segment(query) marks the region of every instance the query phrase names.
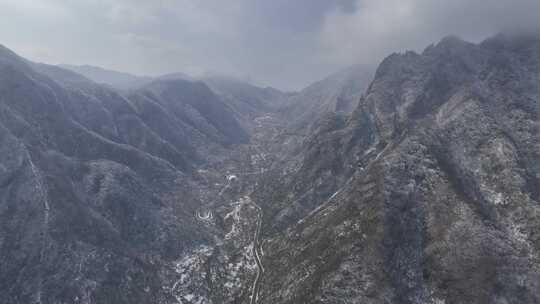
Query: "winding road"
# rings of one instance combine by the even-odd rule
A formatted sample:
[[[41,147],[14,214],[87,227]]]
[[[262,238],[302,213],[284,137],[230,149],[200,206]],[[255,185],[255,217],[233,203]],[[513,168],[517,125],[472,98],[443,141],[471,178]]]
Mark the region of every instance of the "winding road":
[[[253,149],[252,155],[256,156],[261,161],[251,164],[255,166],[254,170],[243,172],[238,175],[231,174],[227,175],[227,183],[218,193],[216,199],[211,203],[207,205],[207,210],[198,210],[195,215],[198,220],[207,222],[213,219],[214,215],[211,209],[214,201],[220,199],[228,188],[230,188],[233,182],[237,182],[241,176],[255,176],[264,174],[267,170],[266,166],[268,162],[267,155],[262,150],[259,144],[253,144],[249,146]],[[263,216],[262,208],[248,195],[249,201],[257,211],[257,216],[256,227],[254,233],[252,254],[257,266],[257,273],[250,289],[249,304],[255,304],[258,302],[259,292],[260,291],[262,278],[265,270],[262,261],[262,256],[261,235]],[[259,128],[263,128],[263,126],[259,124]],[[176,283],[173,289],[173,291],[176,287]]]
[[[254,304],[257,303],[259,290],[260,290],[260,283],[262,276],[264,272],[264,268],[261,259],[262,253],[261,255],[260,235],[262,224],[262,209],[252,200],[250,200],[255,207],[258,211],[257,220],[257,226],[255,232],[253,244],[253,255],[255,259],[258,269],[256,277],[253,284],[250,299],[250,304]]]
[[[36,180],[35,188],[42,200],[44,213],[41,236],[42,240],[39,259],[39,264],[43,265],[45,258],[46,250],[49,225],[50,211],[50,206],[47,192],[43,183],[43,179],[39,171],[32,160],[29,152],[27,152],[27,156],[32,174],[33,174]],[[43,267],[40,267],[39,273],[37,274],[39,278],[36,296],[35,297],[35,303],[42,304],[43,274]]]
[[[251,288],[250,304],[254,304],[257,303],[259,290],[260,290],[260,283],[262,276],[264,272],[264,267],[261,260],[262,253],[261,246],[260,238],[262,223],[262,208],[258,205],[250,198],[249,200],[252,205],[256,208],[257,212],[257,222],[253,240],[253,246],[252,253],[257,265],[257,273],[255,279]],[[213,213],[210,209],[205,211],[196,211],[196,219],[203,221],[211,221],[213,218]],[[221,190],[218,195],[219,198],[224,192],[228,187],[229,189],[232,179],[228,178],[228,182]],[[173,286],[172,290],[176,290],[177,281]],[[265,170],[260,170],[262,174]],[[235,180],[238,179],[234,174]]]
[[[213,215],[212,211],[208,211],[204,212],[198,211],[197,214],[197,218],[201,220],[208,221],[213,219]]]

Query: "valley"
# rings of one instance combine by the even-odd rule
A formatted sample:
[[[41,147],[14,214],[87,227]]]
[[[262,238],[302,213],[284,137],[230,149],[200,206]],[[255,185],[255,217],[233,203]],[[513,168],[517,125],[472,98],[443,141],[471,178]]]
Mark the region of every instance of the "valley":
[[[200,191],[206,193],[202,196],[208,198],[207,204],[203,202],[195,215],[200,225],[210,227],[216,231],[213,241],[184,255],[179,263],[175,265],[175,271],[180,275],[180,279],[174,282],[170,292],[181,303],[208,303],[257,303],[261,279],[264,273],[261,232],[263,216],[263,209],[250,197],[259,181],[272,165],[276,156],[266,150],[280,133],[280,123],[274,114],[268,113],[254,118],[254,127],[252,131],[252,142],[235,147],[229,156],[197,171],[203,181]],[[205,278],[198,282],[191,281],[188,276]],[[193,291],[208,290],[200,295]],[[185,271],[198,273],[189,275]]]
[[[499,34],[476,44],[449,36],[421,51],[389,54],[378,67],[356,65],[321,80],[298,92],[285,92],[224,77],[190,78],[180,74],[143,78],[98,68],[34,63],[0,46],[0,294],[0,303],[60,304],[65,303],[238,304],[359,303],[382,304],[498,303],[515,304],[540,302],[540,36],[536,35],[514,36]]]

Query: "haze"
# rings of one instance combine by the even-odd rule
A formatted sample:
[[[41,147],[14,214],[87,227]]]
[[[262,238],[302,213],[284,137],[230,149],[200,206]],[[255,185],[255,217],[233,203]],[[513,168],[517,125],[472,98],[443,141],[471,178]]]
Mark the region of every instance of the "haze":
[[[431,0],[294,0],[229,0],[180,0],[176,1],[110,0],[39,0],[0,0],[0,36],[2,43],[26,57],[36,61],[51,63],[86,64],[142,75],[155,75],[178,72],[194,75],[223,74],[282,89],[295,90],[330,73],[355,63],[375,64],[390,53],[408,49],[421,50],[428,44],[452,33],[468,40],[477,41],[500,31],[539,27],[540,0],[457,0],[453,1]]]

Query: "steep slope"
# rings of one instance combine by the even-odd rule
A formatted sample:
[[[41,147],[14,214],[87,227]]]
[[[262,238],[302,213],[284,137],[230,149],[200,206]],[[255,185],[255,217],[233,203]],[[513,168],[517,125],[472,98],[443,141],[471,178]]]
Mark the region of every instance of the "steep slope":
[[[85,127],[112,141],[130,145],[158,157],[165,159],[170,162],[177,168],[184,171],[192,170],[194,164],[199,163],[203,158],[196,152],[196,146],[201,143],[192,139],[197,138],[198,133],[188,127],[170,124],[167,132],[157,126],[175,119],[165,111],[156,111],[151,108],[143,108],[137,107],[136,99],[130,100],[112,88],[100,85],[76,73],[51,65],[30,63],[31,67],[36,71],[47,76],[63,87],[68,98],[63,101],[64,109],[79,123]],[[176,126],[177,130],[171,131]]]
[[[418,54],[412,52],[391,55],[380,66],[366,95],[348,120],[330,116],[317,128],[303,148],[304,157],[293,167],[274,171],[259,188],[256,201],[264,210],[263,276],[257,303],[536,303],[540,301],[540,223],[539,219],[540,187],[540,38],[536,36],[509,36],[501,35],[476,45],[450,37]]]
[[[217,94],[223,97],[230,106],[238,113],[249,118],[253,118],[267,112],[274,112],[287,101],[288,94],[279,91],[279,90],[269,87],[264,88],[258,87],[242,81],[226,77],[214,76],[201,79],[205,83]]]
[[[353,111],[356,107],[361,96],[367,88],[373,77],[374,67],[359,65],[355,65],[334,74],[309,86],[293,96],[290,99],[281,111],[288,119],[291,123],[292,128],[305,133],[305,129],[310,127],[313,123],[329,113],[342,113],[347,114]]]
[[[188,125],[215,141],[224,144],[235,144],[247,142],[249,138],[247,133],[242,127],[234,115],[230,107],[221,100],[202,82],[193,82],[179,79],[165,80],[157,80],[143,87],[135,92],[137,95],[154,101]],[[133,94],[131,98],[137,97]]]
[[[198,246],[212,243],[215,228],[201,225],[194,215],[201,206],[198,195],[199,186],[191,177],[193,162],[188,153],[180,153],[178,148],[184,145],[182,132],[197,132],[189,128],[177,130],[171,135],[159,128],[175,115],[165,112],[153,112],[111,90],[54,67],[41,65],[37,67],[1,46],[0,53],[0,281],[1,303],[176,303],[176,299],[171,290],[176,279],[176,267],[179,260]],[[184,84],[185,94],[198,93],[201,89],[199,84]],[[201,135],[206,143],[212,143],[207,137]],[[53,75],[60,83],[45,75]]]
[[[190,163],[200,163],[208,158],[212,152],[219,153],[220,145],[228,145],[248,141],[247,132],[240,123],[244,117],[236,115],[229,107],[205,85],[199,82],[180,79],[174,77],[148,81],[137,88],[124,92],[118,92],[112,88],[105,87],[89,80],[81,81],[84,77],[59,67],[42,64],[33,64],[35,69],[45,74],[69,89],[73,99],[65,105],[77,120],[89,128],[112,140],[119,141],[132,145],[149,153],[168,160],[183,171],[191,168]]]
[[[41,64],[35,64],[35,69],[64,84],[69,85],[74,82],[80,83],[76,75],[81,75],[78,78],[91,80],[97,83],[104,84],[124,92],[128,95],[132,95],[137,92],[148,91],[152,88],[156,89],[159,86],[164,87],[175,82],[182,83],[196,83],[200,86],[200,81],[209,87],[215,96],[205,93],[215,104],[225,103],[227,110],[222,114],[231,115],[248,131],[254,127],[253,119],[266,113],[275,112],[287,102],[289,95],[269,87],[263,88],[229,77],[217,76],[209,76],[198,79],[182,73],[176,73],[168,74],[157,77],[142,77],[92,66],[77,66],[67,65],[53,66]],[[218,110],[224,109],[223,105],[217,105]],[[69,70],[75,75],[68,75]],[[137,100],[142,99],[139,95]],[[67,83],[68,78],[71,83]]]

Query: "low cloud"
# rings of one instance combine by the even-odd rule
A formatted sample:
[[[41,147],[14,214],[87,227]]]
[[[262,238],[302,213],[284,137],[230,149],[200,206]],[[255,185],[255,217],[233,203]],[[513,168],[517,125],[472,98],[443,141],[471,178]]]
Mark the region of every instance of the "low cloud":
[[[455,0],[451,1],[439,0],[357,0],[356,5],[356,10],[352,12],[340,10],[331,11],[326,17],[320,39],[320,44],[323,51],[325,60],[340,65],[356,61],[367,63],[378,62],[390,53],[408,50],[420,50],[429,44],[433,43],[448,35],[456,35],[464,39],[477,42],[497,33],[503,31],[538,29],[540,25],[540,19],[537,14],[540,10],[540,1],[534,0]]]
[[[377,63],[390,53],[410,49],[419,50],[447,35],[454,34],[469,40],[477,41],[506,29],[527,29],[540,27],[540,19],[536,16],[540,8],[540,0],[342,0],[173,0],[148,1],[144,0],[43,0],[39,1],[19,0],[0,0],[0,42],[31,59],[53,63],[91,64],[133,73],[153,75],[175,72],[199,74],[209,71],[253,80],[258,83],[289,89],[297,89],[334,71],[355,63]]]

